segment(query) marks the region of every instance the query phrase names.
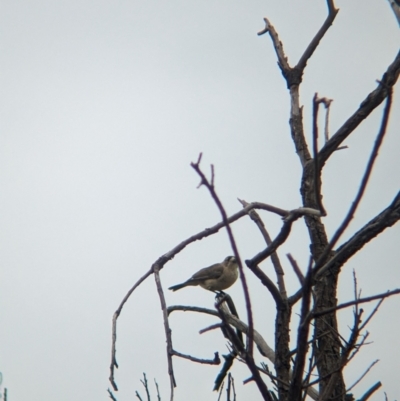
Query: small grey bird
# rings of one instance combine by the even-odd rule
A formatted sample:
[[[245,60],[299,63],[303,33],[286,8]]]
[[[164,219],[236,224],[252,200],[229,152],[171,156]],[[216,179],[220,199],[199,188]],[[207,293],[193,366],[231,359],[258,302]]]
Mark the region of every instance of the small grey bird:
[[[184,283],[172,286],[168,289],[175,291],[187,286],[195,286],[199,285],[203,288],[210,291],[220,291],[229,288],[238,279],[238,265],[234,256],[227,256],[222,263],[218,263],[200,270]]]

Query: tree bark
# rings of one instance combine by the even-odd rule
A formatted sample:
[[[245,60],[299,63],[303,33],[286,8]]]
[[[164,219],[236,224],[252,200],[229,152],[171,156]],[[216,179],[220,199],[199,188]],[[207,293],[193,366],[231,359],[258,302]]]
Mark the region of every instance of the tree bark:
[[[323,395],[333,373],[337,371],[340,366],[341,361],[340,354],[340,341],[337,324],[336,311],[316,319],[314,329],[314,350],[319,377],[323,378],[320,383],[319,393]],[[333,267],[316,280],[314,288],[314,305],[315,311],[323,309],[337,306],[337,300],[336,296],[338,276],[341,269]],[[318,260],[328,245],[328,240],[325,228],[319,217],[311,216],[304,216],[309,233],[311,243],[310,250],[314,261]],[[301,189],[303,204],[306,207],[318,208],[315,197],[314,184],[314,161],[312,159],[304,166]],[[338,371],[332,393],[328,396],[327,400],[345,400],[345,385],[342,373]],[[331,252],[326,261],[333,257],[335,253]],[[320,193],[320,187],[317,192]]]

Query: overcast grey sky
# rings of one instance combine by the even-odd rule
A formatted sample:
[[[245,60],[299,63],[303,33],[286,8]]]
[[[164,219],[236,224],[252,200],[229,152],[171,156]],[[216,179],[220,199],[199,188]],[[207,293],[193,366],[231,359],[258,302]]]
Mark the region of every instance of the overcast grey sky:
[[[279,32],[291,65],[295,64],[327,14],[324,0],[170,1],[8,0],[0,2],[0,58],[1,64],[0,135],[0,367],[11,401],[40,400],[107,400],[112,315],[129,288],[158,257],[189,236],[219,221],[218,211],[204,188],[196,189],[199,179],[188,165],[203,151],[203,168],[214,162],[217,189],[229,213],[240,210],[237,197],[290,209],[300,206],[300,165],[291,142],[288,124],[289,97],[269,38],[255,34],[264,27],[263,16],[267,16]],[[307,67],[301,92],[306,128],[310,126],[311,99],[314,93],[334,99],[331,115],[331,133],[337,129],[372,89],[399,49],[398,25],[386,0],[337,1],[340,13]],[[162,317],[152,277],[132,297],[119,317],[116,380],[121,390],[116,395],[119,401],[133,399],[143,371],[159,382],[163,399],[169,399]],[[350,148],[333,155],[324,172],[324,202],[329,214],[325,219],[330,235],[336,229],[354,196],[379,125],[381,108],[345,142]],[[375,358],[381,362],[353,392],[358,396],[380,379],[390,400],[400,397],[398,378],[400,354],[398,313],[400,298],[387,300],[369,328],[371,342],[345,372],[350,385]],[[359,285],[365,296],[399,287],[399,225],[387,231],[352,260],[344,270],[339,297],[341,301],[352,299],[352,268],[357,271]],[[399,96],[397,90],[389,131],[365,198],[344,240],[392,201],[399,188]],[[225,232],[195,244],[176,257],[161,274],[166,287],[187,279],[195,270],[221,260],[231,252]],[[197,334],[211,320],[182,313],[171,318],[175,348],[208,359],[215,351],[226,352],[225,343],[219,333]],[[174,359],[178,386],[176,400],[216,400],[211,390],[219,367],[194,366],[190,362]],[[255,325],[272,346],[275,309],[271,299],[250,275],[255,310]],[[281,255],[285,268],[290,269],[284,255],[290,251],[304,269],[308,260],[308,238],[302,221],[297,222],[291,239],[282,248]],[[234,226],[242,258],[249,258],[264,245],[258,231],[245,219]],[[213,307],[213,294],[199,289],[188,289],[167,294],[167,302]],[[240,386],[249,374],[238,362],[233,370],[239,400],[258,394],[253,385]],[[282,224],[277,217],[262,213],[272,236]],[[243,296],[238,284],[229,291],[244,315]],[[352,321],[349,310],[339,313],[344,334]],[[289,291],[297,289],[297,281],[288,273]],[[382,390],[373,399],[384,399]]]

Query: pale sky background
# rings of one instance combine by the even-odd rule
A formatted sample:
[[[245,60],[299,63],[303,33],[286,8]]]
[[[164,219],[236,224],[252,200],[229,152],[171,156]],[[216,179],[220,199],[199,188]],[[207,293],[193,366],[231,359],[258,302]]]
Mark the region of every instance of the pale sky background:
[[[289,98],[269,37],[255,34],[264,27],[263,17],[268,16],[280,35],[293,66],[326,17],[326,1],[230,0],[108,1],[7,0],[0,3],[1,106],[0,111],[0,269],[0,367],[11,401],[44,400],[108,400],[112,315],[130,287],[158,257],[189,236],[220,221],[218,211],[204,188],[196,189],[199,179],[189,165],[203,151],[203,168],[215,164],[217,189],[230,215],[241,208],[236,197],[289,209],[300,206],[300,165],[290,138],[288,123]],[[399,41],[398,26],[387,0],[337,1],[340,13],[306,69],[301,93],[306,129],[310,126],[311,101],[314,93],[334,99],[331,115],[331,132],[335,131],[373,88],[397,53]],[[121,391],[115,394],[119,401],[133,400],[137,389],[144,395],[139,379],[145,371],[150,381],[158,380],[163,401],[169,398],[162,315],[152,276],[130,299],[119,318],[116,381]],[[376,358],[381,361],[352,392],[359,397],[379,379],[384,385],[372,399],[382,401],[384,389],[390,400],[400,399],[399,297],[386,300],[369,327],[371,345],[366,346],[344,373],[350,386]],[[349,149],[335,153],[324,170],[324,202],[329,214],[325,219],[330,236],[342,220],[354,196],[378,128],[382,107],[346,141]],[[338,299],[343,302],[353,298],[352,269],[356,269],[358,282],[365,296],[400,287],[400,225],[386,231],[344,268]],[[343,241],[390,203],[399,189],[399,93],[397,89],[389,130],[364,200]],[[232,253],[225,232],[184,249],[161,273],[165,288],[186,279],[199,268],[215,263]],[[226,353],[226,342],[218,332],[198,336],[198,331],[216,320],[187,314],[172,314],[171,321],[175,349],[209,359],[215,352]],[[217,400],[211,389],[220,367],[200,366],[175,358],[176,400]],[[308,237],[302,220],[297,222],[291,238],[279,252],[287,274],[287,287],[292,293],[299,287],[285,256],[290,251],[304,270],[308,260]],[[257,329],[273,344],[274,303],[261,285],[249,275]],[[245,218],[233,226],[242,258],[248,259],[265,246],[254,224]],[[176,293],[166,292],[168,303],[213,307],[214,295],[200,289],[186,289]],[[238,361],[233,370],[239,400],[259,399],[254,384],[240,385],[250,374]],[[276,216],[261,213],[273,237],[282,223]],[[244,300],[239,284],[229,289],[244,319]],[[348,339],[352,316],[351,311],[340,312],[342,333]],[[271,272],[269,260],[262,267]]]

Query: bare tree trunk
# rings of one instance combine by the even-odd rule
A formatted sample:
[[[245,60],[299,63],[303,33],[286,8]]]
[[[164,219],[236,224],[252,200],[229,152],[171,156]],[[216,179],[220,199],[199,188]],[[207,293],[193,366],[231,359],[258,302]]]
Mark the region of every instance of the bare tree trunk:
[[[275,325],[275,351],[276,349],[275,364],[276,374],[282,381],[277,382],[279,398],[280,401],[288,401],[290,374],[290,352],[289,348],[290,338],[290,327],[289,329],[291,314],[291,307],[286,300],[277,305],[277,313]]]
[[[340,349],[340,341],[337,323],[336,312],[324,315],[315,320],[314,333],[315,342],[314,347],[317,368],[320,378],[323,378],[320,383],[320,394],[328,397],[325,399],[344,400],[345,396],[345,386],[342,373],[340,369],[341,360]],[[336,296],[338,276],[340,269],[333,267],[326,272],[316,281],[314,289],[314,295],[315,311],[337,306],[337,300]],[[319,217],[307,216],[305,218],[311,241],[310,250],[314,260],[315,261],[319,260],[322,254],[328,245],[328,240],[325,229]],[[318,208],[315,198],[314,181],[314,164],[311,160],[305,167],[303,173],[302,186],[301,190],[304,206],[309,207]],[[334,387],[330,395],[324,393],[331,379],[336,382],[329,385]],[[332,251],[327,260],[334,256]],[[320,192],[320,188],[318,188],[318,195]]]

